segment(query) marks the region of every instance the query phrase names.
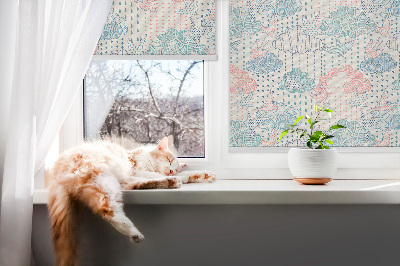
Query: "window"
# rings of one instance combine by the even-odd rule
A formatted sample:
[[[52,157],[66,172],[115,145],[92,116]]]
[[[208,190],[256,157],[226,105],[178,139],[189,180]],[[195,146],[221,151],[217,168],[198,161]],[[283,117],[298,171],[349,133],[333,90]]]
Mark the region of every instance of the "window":
[[[256,149],[230,150],[230,132],[229,66],[230,58],[229,49],[230,45],[229,26],[229,0],[216,1],[217,9],[217,28],[216,37],[218,61],[206,61],[196,64],[196,70],[186,84],[187,88],[185,96],[189,98],[201,95],[202,103],[195,102],[204,108],[196,114],[197,118],[202,117],[203,130],[196,131],[201,142],[197,144],[196,153],[191,153],[186,150],[179,150],[179,156],[193,158],[183,158],[179,160],[188,163],[192,169],[203,169],[215,171],[223,179],[287,179],[291,178],[287,163],[287,148],[268,148],[260,150]],[[72,147],[84,139],[82,125],[85,125],[85,138],[98,138],[98,131],[94,125],[90,125],[88,118],[94,114],[100,134],[108,134],[106,128],[101,127],[112,109],[118,110],[118,106],[109,104],[103,110],[90,112],[90,105],[101,106],[94,90],[99,89],[94,87],[89,82],[100,82],[89,78],[90,72],[99,63],[107,64],[108,68],[117,69],[120,75],[125,71],[129,72],[131,65],[137,67],[137,61],[110,61],[115,58],[100,55],[95,57],[93,62],[88,73],[88,78],[85,82],[85,108],[83,108],[83,98],[78,99],[66,121],[60,135],[60,151]],[[339,150],[339,154],[337,178],[366,179],[391,179],[400,177],[400,154],[396,148],[390,151],[372,148],[343,148]],[[151,133],[153,138],[148,138],[146,129],[134,132],[125,127],[121,127],[121,136],[131,134],[140,141],[144,142],[148,141],[155,142],[168,132],[168,122],[160,121],[163,126],[153,129],[159,133]],[[151,106],[151,95],[145,93],[138,95],[123,96],[136,106],[147,104]],[[173,61],[157,61],[139,60],[145,69],[159,62],[157,69],[166,69],[168,64],[170,68],[174,69]],[[127,87],[125,77],[121,76],[117,81],[101,81],[102,89],[107,91],[108,82],[115,82]],[[156,96],[159,101],[168,101],[169,89],[157,91]],[[189,89],[189,85],[197,88],[199,83],[203,84],[197,93]],[[110,133],[118,136],[118,126],[114,125]],[[132,69],[132,73],[143,75],[140,68]],[[131,56],[124,59],[145,59],[147,58]],[[152,82],[160,85],[160,78],[156,79],[151,78]],[[135,119],[141,119],[141,112],[136,112]],[[142,83],[147,80],[143,76],[138,80]],[[86,120],[82,121],[84,109],[86,113]],[[180,61],[181,64],[188,64],[192,61]],[[166,80],[170,79],[169,74],[163,74]],[[132,123],[130,116],[124,123]],[[145,89],[144,84],[141,89],[135,93]],[[154,70],[157,75],[162,72]],[[158,121],[156,117],[150,121]],[[190,141],[187,139],[182,139],[183,142]],[[178,79],[183,76],[176,75]],[[139,84],[134,85],[139,88]],[[177,85],[167,85],[172,87]]]
[[[176,150],[179,157],[200,158],[204,157],[204,119],[203,60],[93,60],[87,72],[84,87],[84,138],[89,139],[106,138],[119,139],[123,145],[129,148],[145,144],[155,144],[165,136],[170,136],[171,150]]]

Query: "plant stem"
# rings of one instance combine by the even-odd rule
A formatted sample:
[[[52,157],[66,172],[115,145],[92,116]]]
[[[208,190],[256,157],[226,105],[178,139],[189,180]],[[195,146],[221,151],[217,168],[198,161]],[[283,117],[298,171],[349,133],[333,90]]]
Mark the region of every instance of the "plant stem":
[[[317,115],[314,121],[314,122],[317,121],[319,120],[317,120],[321,112],[321,110],[318,110]],[[313,134],[313,130],[314,126],[312,126],[311,129],[311,136]]]

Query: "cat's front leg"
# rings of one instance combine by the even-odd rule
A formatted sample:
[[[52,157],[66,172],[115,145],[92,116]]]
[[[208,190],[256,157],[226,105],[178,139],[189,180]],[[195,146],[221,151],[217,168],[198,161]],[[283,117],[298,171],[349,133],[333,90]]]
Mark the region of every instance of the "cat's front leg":
[[[178,178],[174,176],[164,176],[161,178],[156,178],[152,179],[140,177],[131,177],[131,179],[122,183],[121,186],[124,189],[130,190],[139,189],[172,189],[181,187],[182,183],[182,181]]]
[[[184,171],[175,176],[181,179],[182,183],[211,183],[215,181],[216,181],[216,174],[210,171]]]
[[[138,177],[150,179],[160,179],[165,177],[165,175],[160,174],[162,173],[155,172],[143,171],[139,170],[135,170],[133,174],[134,177]]]

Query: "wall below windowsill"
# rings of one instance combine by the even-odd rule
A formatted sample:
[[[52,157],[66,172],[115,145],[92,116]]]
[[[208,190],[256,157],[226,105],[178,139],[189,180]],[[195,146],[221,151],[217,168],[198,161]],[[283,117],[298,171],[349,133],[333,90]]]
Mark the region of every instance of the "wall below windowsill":
[[[128,204],[400,204],[400,180],[334,180],[326,185],[319,186],[301,185],[292,180],[220,180],[211,184],[187,184],[178,189],[169,189],[124,191],[124,202]],[[34,204],[47,204],[48,193],[48,189],[35,189],[33,197]]]

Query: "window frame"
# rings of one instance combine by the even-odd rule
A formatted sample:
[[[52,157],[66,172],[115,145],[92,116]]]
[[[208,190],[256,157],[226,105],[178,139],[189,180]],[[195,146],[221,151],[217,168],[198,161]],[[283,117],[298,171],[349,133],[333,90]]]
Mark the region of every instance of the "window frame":
[[[229,0],[218,0],[216,4],[216,13],[217,25],[216,40],[218,60],[214,61],[204,61],[204,115],[205,137],[205,158],[181,158],[180,161],[188,164],[190,170],[208,170],[216,172],[220,179],[291,179],[292,177],[288,168],[287,159],[287,148],[261,148],[264,150],[246,148],[241,152],[236,152],[229,148],[230,131],[229,124],[230,117],[229,78]],[[338,170],[334,178],[339,179],[400,179],[400,148],[343,148],[339,147]],[[83,93],[80,93],[65,121],[60,133],[60,152],[83,142]],[[105,56],[95,56],[96,59],[110,59]]]

